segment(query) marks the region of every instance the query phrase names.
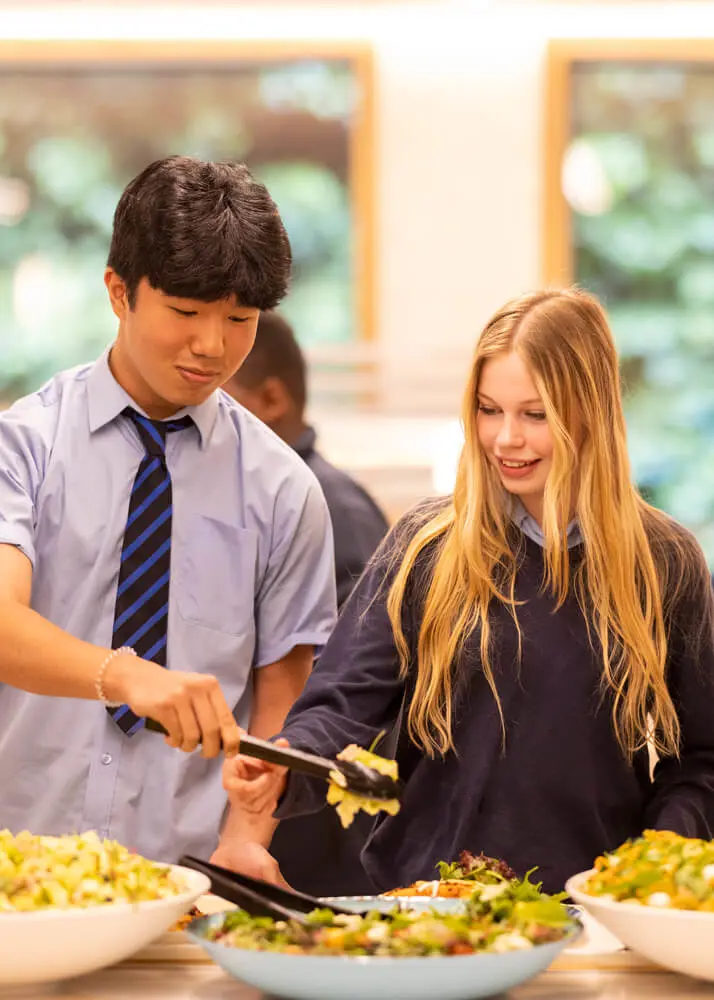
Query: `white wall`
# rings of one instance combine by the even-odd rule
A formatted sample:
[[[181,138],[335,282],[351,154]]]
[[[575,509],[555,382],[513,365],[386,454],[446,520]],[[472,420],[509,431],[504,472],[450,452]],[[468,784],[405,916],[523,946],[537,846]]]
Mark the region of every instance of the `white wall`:
[[[49,3],[40,12],[34,2],[0,7],[0,36],[7,38],[344,38],[371,41],[376,54],[377,92],[378,333],[387,413],[414,414],[426,400],[430,382],[440,387],[429,408],[434,413],[455,415],[474,337],[489,313],[504,300],[540,282],[540,237],[542,72],[549,37],[714,37],[714,4],[705,0],[646,3],[550,3],[539,0],[410,0],[373,3],[221,5],[161,4],[138,11],[134,2],[113,5]],[[328,452],[353,466],[429,461],[431,429],[382,419],[377,428],[374,421],[333,421],[322,430]]]

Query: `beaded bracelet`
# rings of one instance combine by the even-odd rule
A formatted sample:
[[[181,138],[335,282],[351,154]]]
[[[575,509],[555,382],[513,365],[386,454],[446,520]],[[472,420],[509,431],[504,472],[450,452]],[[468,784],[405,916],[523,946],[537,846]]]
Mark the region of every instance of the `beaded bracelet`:
[[[95,688],[97,697],[106,707],[111,708],[119,707],[124,703],[108,700],[105,694],[103,686],[104,675],[109,664],[117,655],[126,654],[134,656],[137,655],[134,649],[130,647],[121,647],[110,652],[100,666],[95,683]]]

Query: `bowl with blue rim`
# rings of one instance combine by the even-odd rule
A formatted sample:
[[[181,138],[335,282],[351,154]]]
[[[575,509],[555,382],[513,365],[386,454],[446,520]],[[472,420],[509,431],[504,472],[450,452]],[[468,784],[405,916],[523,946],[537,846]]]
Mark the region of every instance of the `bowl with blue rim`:
[[[196,918],[186,931],[226,973],[271,995],[299,1000],[453,1000],[475,1000],[504,992],[542,973],[564,949],[573,944],[582,930],[575,910],[565,906],[560,926],[541,927],[534,921],[532,937],[506,930],[496,936],[491,948],[468,951],[469,931],[454,932],[449,921],[466,919],[467,903],[464,899],[364,896],[325,898],[322,902],[353,911],[356,921],[365,918],[370,926],[358,933],[372,936],[364,954],[344,953],[340,945],[340,934],[349,935],[350,916],[334,917],[332,926],[317,921],[316,927],[295,929],[290,941],[267,951],[251,934],[255,920],[236,911]],[[384,940],[397,928],[405,935],[395,947],[403,950],[393,955]],[[428,953],[410,954],[409,948],[419,948],[426,940]],[[314,935],[321,938],[320,953],[311,952]],[[227,923],[238,922],[238,933],[225,931]],[[382,954],[370,953],[379,937]],[[478,937],[478,921],[473,919],[474,943]],[[412,933],[414,944],[403,945]]]

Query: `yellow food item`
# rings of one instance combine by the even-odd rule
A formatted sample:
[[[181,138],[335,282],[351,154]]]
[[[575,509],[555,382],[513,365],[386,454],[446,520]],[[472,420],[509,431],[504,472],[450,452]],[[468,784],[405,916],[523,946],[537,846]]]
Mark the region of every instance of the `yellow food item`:
[[[641,836],[627,841],[614,850],[596,859],[593,873],[583,885],[583,891],[592,895],[649,907],[714,912],[714,841],[684,837],[669,831],[644,830]]]
[[[344,828],[348,828],[352,823],[357,812],[362,810],[371,815],[384,811],[391,815],[396,815],[400,808],[399,801],[363,797],[347,790],[344,786],[345,782],[344,776],[339,771],[333,771],[328,785],[327,800],[328,804],[336,806],[336,811]],[[338,760],[358,762],[394,779],[398,780],[398,766],[396,762],[379,756],[354,744],[350,744],[336,756]]]
[[[195,905],[190,911],[182,916],[170,929],[172,931],[177,931],[177,932],[185,930],[194,919],[204,916],[205,915]]]
[[[0,934],[3,912],[33,911],[38,909],[89,907],[114,903],[134,903],[165,898],[186,891],[183,881],[173,873],[169,866],[157,864],[131,852],[115,841],[101,840],[95,832],[59,837],[34,835],[26,831],[15,834],[3,829],[0,833]]]
[[[474,892],[475,884],[473,880],[455,879],[437,880],[420,880],[407,887],[390,890],[382,894],[390,897],[411,896],[453,898],[470,898]]]

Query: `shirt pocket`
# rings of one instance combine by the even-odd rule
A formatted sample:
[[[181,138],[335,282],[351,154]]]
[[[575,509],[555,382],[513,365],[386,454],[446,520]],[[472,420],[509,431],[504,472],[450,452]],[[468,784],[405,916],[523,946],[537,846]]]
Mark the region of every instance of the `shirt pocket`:
[[[175,555],[177,563],[177,605],[182,618],[206,628],[239,636],[254,628],[256,566],[258,547],[256,534],[250,530],[234,526],[215,518],[199,514],[189,514],[186,531],[179,550]]]

